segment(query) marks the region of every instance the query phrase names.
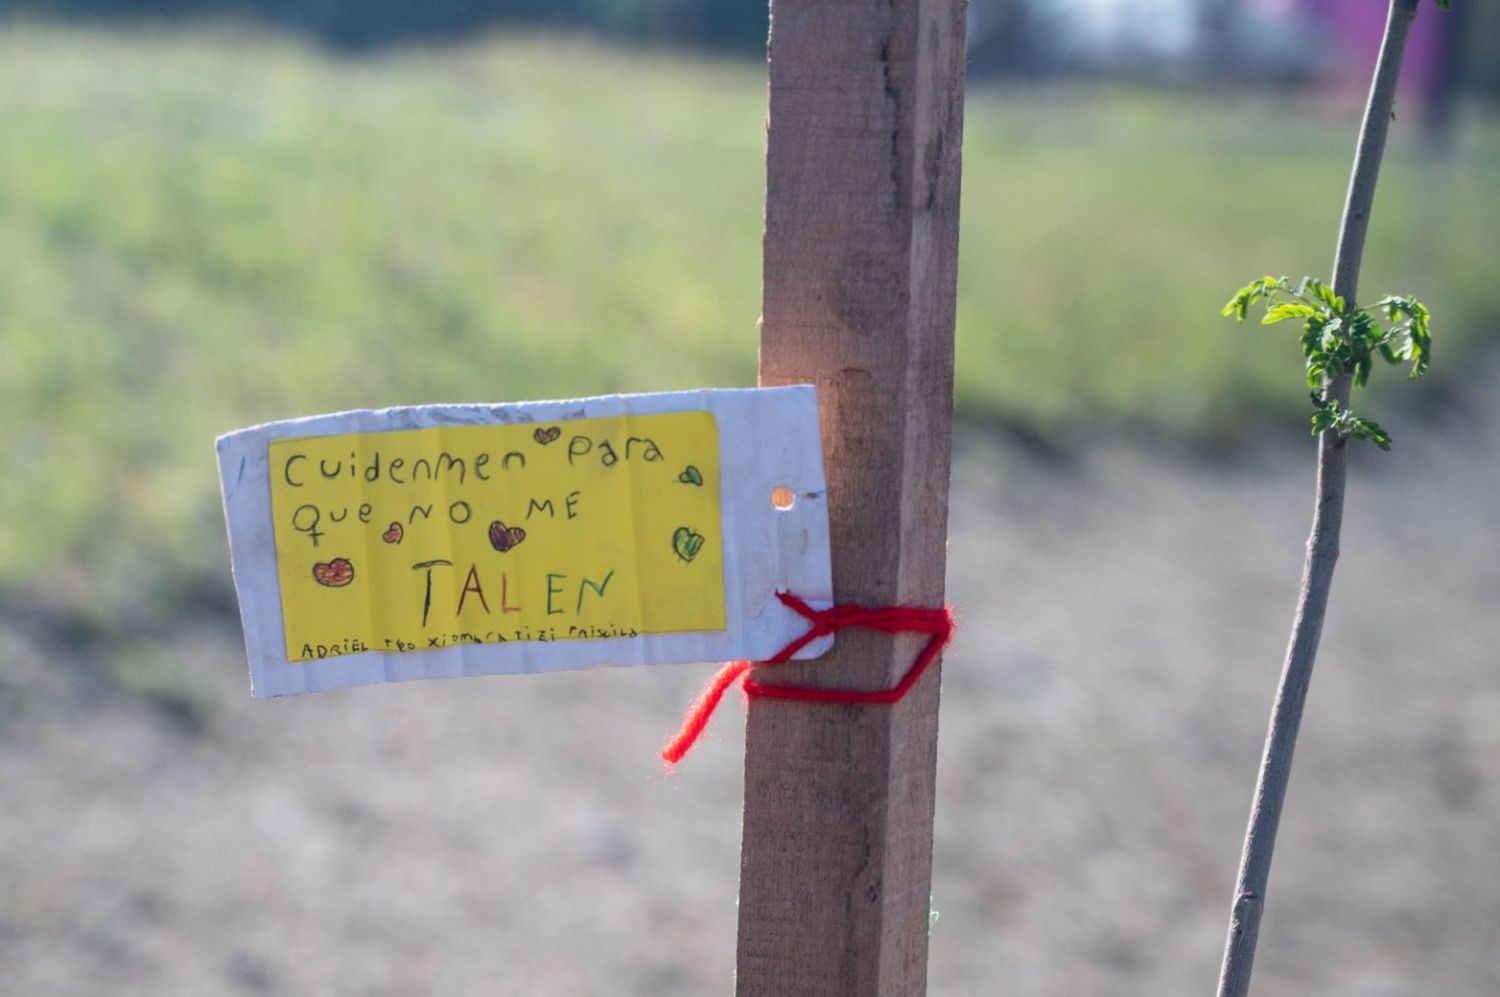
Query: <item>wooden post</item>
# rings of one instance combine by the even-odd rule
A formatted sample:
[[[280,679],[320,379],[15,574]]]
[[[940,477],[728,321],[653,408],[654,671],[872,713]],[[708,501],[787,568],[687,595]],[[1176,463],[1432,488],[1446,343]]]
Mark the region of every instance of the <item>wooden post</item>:
[[[830,500],[835,597],[841,602],[938,606],[943,602],[950,446],[964,50],[964,4],[956,0],[773,0],[770,51],[770,105],[760,380],[763,385],[814,383],[819,392]],[[925,993],[939,676],[936,668],[894,707],[829,705],[756,698],[748,716],[737,982],[738,994],[782,997]],[[844,631],[829,657],[756,672],[756,680],[870,690],[888,687],[909,667],[926,638]]]

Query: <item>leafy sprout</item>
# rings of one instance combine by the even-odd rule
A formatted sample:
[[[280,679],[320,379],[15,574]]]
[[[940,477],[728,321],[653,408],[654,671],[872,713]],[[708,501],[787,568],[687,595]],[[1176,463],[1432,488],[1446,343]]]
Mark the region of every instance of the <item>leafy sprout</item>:
[[[1431,356],[1430,313],[1414,297],[1389,295],[1367,307],[1353,307],[1318,278],[1305,277],[1296,286],[1286,277],[1265,276],[1241,288],[1225,306],[1222,314],[1243,322],[1252,306],[1259,303],[1264,307],[1263,326],[1295,319],[1303,321],[1300,343],[1305,360],[1306,385],[1315,392],[1329,381],[1348,374],[1356,387],[1365,387],[1377,357],[1392,365],[1409,364],[1409,379],[1419,378],[1429,367]],[[1331,431],[1345,438],[1365,439],[1388,451],[1392,439],[1376,422],[1361,418],[1334,399],[1325,400],[1313,393],[1312,434]]]

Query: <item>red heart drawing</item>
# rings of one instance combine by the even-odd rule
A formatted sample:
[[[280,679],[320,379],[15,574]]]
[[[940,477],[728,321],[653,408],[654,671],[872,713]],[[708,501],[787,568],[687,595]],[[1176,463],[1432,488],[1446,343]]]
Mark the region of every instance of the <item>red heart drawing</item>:
[[[403,528],[399,522],[392,522],[388,528],[382,535],[383,541],[389,544],[398,544],[402,541],[404,533]]]
[[[502,553],[508,552],[521,543],[526,537],[526,531],[519,527],[507,527],[502,522],[498,521],[491,522],[488,533],[489,540],[494,549]]]
[[[328,562],[320,562],[313,565],[312,573],[315,580],[320,584],[327,587],[344,587],[351,583],[355,574],[353,564],[346,558],[336,558]]]
[[[546,445],[557,440],[560,436],[561,431],[559,426],[551,426],[553,427],[538,428],[533,432],[533,437],[536,442],[541,445]]]

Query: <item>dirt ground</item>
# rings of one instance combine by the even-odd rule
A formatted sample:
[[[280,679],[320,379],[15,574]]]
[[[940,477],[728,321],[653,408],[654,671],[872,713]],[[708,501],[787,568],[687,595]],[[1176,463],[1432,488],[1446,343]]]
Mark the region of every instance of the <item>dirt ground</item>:
[[[192,693],[185,702],[121,691],[92,655],[13,615],[0,624],[0,991],[7,994],[652,995],[727,993],[732,986],[743,712],[728,701],[699,749],[672,777],[663,776],[655,750],[712,668],[683,666],[364,688],[264,703],[250,700],[236,620],[207,615],[155,649]],[[966,432],[956,461],[950,580],[964,628],[944,667],[930,992],[942,995],[1198,995],[1211,994],[1254,770],[1292,606],[1311,506],[1312,440],[1293,436],[1232,457],[1093,440],[1062,456]],[[1388,424],[1398,438],[1394,453],[1360,452],[1354,463],[1344,548],[1271,884],[1255,993],[1352,997],[1500,994],[1500,696],[1497,537],[1500,398]]]

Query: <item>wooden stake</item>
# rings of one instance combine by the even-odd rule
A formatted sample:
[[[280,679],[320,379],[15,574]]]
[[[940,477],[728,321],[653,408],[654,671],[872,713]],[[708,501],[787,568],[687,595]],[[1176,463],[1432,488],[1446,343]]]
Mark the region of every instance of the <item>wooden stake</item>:
[[[760,379],[763,386],[813,382],[819,390],[829,490],[836,598],[842,602],[936,606],[943,602],[950,444],[964,49],[964,5],[956,0],[773,0],[770,51],[770,110]],[[748,717],[737,983],[739,994],[781,997],[925,993],[939,676],[935,669],[896,706],[848,706],[754,699]],[[844,631],[826,659],[757,672],[757,680],[863,689],[887,688],[910,666],[925,639]]]

